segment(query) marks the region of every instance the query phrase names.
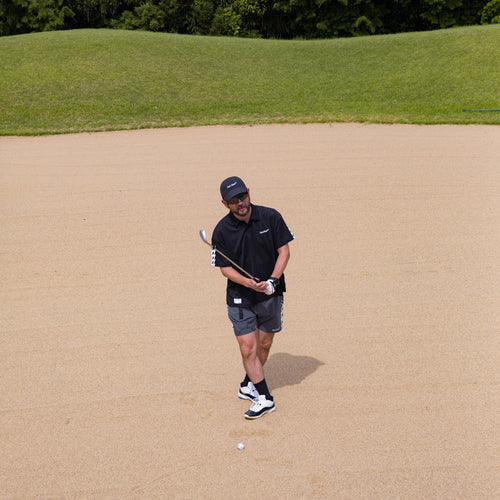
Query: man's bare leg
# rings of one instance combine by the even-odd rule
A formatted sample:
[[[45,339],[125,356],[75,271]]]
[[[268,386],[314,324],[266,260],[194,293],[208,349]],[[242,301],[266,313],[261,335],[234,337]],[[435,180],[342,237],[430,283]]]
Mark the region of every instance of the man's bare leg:
[[[264,379],[263,365],[262,364],[259,355],[259,351],[263,350],[259,347],[258,334],[259,330],[255,331],[245,335],[237,336],[243,363],[246,373],[254,385]]]
[[[257,329],[256,332],[258,340],[257,351],[258,356],[262,366],[264,366],[268,358],[270,350],[272,346],[274,338],[275,333],[270,333]]]

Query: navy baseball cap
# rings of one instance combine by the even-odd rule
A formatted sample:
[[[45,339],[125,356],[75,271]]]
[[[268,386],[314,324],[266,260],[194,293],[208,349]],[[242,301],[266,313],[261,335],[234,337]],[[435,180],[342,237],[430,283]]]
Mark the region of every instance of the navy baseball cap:
[[[233,176],[226,179],[221,183],[220,190],[221,196],[224,201],[228,201],[235,196],[247,192],[247,188],[244,182],[238,177]]]

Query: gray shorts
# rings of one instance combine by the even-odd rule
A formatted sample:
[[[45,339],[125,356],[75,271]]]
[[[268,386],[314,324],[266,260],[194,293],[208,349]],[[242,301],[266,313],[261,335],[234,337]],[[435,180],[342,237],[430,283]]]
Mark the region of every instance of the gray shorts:
[[[242,307],[228,306],[228,315],[233,327],[233,330],[236,336],[240,336],[248,334],[258,329],[268,333],[276,333],[281,331],[283,322],[283,296],[274,296],[251,307]]]

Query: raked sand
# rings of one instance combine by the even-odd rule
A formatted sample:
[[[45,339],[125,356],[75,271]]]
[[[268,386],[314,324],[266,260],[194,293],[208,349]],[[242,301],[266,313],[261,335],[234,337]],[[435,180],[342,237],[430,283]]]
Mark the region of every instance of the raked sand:
[[[405,125],[317,124],[187,128],[38,137],[0,137],[0,498],[73,499],[298,499],[492,499],[500,496],[500,126],[417,126]],[[225,311],[224,278],[210,264],[210,251],[197,235],[201,228],[209,234],[225,212],[217,189],[222,179],[230,175],[241,175],[251,189],[252,202],[278,208],[296,237],[287,271],[284,330],[278,334],[265,369],[278,411],[252,422],[242,418],[250,403],[237,399],[237,387],[243,375],[239,352]]]

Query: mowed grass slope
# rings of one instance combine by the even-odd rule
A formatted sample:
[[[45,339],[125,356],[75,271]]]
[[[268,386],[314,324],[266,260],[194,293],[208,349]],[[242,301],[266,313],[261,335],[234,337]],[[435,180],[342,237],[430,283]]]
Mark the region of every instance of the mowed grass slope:
[[[90,30],[51,32],[0,38],[0,135],[37,134],[215,124],[246,124],[284,122],[305,122],[450,123],[500,124],[500,112],[462,112],[463,109],[500,108],[500,24],[428,32],[346,39],[287,41],[189,36],[134,31]]]

